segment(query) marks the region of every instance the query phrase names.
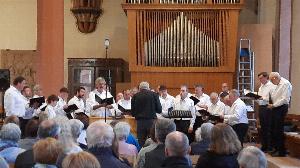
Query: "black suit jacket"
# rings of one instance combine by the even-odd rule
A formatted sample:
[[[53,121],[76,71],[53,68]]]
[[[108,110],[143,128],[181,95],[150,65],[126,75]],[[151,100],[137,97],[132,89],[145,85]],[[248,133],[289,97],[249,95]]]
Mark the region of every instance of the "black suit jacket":
[[[173,156],[171,157],[167,157],[164,161],[162,165],[162,168],[192,168],[192,164],[191,166],[188,159],[184,157],[179,157]]]
[[[35,164],[33,156],[33,151],[34,150],[30,149],[24,152],[19,154],[16,159],[15,164],[15,168],[32,168]]]
[[[237,154],[223,155],[217,154],[213,152],[209,151],[206,152],[206,153],[200,156],[197,163],[196,168],[205,168],[209,165],[210,168],[239,168],[239,165],[237,159]]]
[[[145,163],[144,168],[160,168],[162,165],[166,157],[165,154],[165,144],[159,144],[155,149],[149,152],[145,153]]]
[[[155,93],[151,91],[142,89],[141,91],[134,95],[131,101],[132,111],[132,115],[137,119],[155,119],[156,117],[156,113],[161,113],[162,109],[162,107],[160,103],[159,96]]]

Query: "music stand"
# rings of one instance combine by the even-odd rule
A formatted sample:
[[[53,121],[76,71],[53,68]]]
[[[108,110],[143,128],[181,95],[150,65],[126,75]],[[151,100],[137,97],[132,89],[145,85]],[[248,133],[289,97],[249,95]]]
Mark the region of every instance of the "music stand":
[[[191,111],[187,110],[169,110],[168,112],[168,116],[170,119],[173,118],[182,118],[180,119],[187,118],[192,118],[192,116]]]

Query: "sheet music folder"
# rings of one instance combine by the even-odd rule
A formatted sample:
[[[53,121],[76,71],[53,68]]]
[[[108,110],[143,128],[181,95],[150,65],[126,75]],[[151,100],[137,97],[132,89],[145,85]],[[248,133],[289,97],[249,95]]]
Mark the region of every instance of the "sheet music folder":
[[[249,90],[244,89],[244,93],[246,97],[248,97],[256,99],[260,99],[262,97],[256,93],[252,92]]]
[[[63,110],[67,113],[70,113],[75,111],[75,110],[79,109],[76,104],[71,104],[73,105],[69,105],[66,109]]]
[[[95,93],[95,100],[100,104],[107,103],[105,104],[110,105],[114,103],[113,101],[113,97],[108,98],[104,99],[102,99],[97,95]]]
[[[131,109],[126,109],[122,106],[118,104],[118,109],[123,113],[127,114],[131,114]]]
[[[192,118],[192,116],[191,111],[185,110],[173,110],[173,108],[169,108],[168,111],[168,118]]]
[[[201,115],[201,116],[205,117],[203,116],[207,116],[209,120],[213,121],[222,122],[223,122],[223,118],[222,120],[221,116],[218,115],[214,115],[205,110],[198,110],[198,111]]]
[[[188,97],[194,101],[194,105],[195,105],[200,102],[200,100],[194,96],[192,96]]]
[[[45,97],[43,96],[41,97],[32,98],[29,100],[30,102],[29,106],[32,107],[34,103],[38,103],[38,107],[40,107],[44,102],[45,104]]]

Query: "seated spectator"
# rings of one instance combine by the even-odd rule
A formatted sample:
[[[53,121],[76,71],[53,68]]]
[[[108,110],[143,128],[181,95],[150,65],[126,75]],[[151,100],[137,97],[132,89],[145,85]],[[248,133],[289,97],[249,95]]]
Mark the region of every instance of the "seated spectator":
[[[83,127],[83,125],[79,120],[75,119],[70,120],[65,116],[59,115],[54,118],[54,119],[59,126],[60,126],[61,130],[58,137],[58,141],[62,148],[62,151],[58,157],[56,164],[58,167],[62,167],[62,162],[65,157],[70,154],[75,153],[81,152],[82,150],[77,142],[77,139]]]
[[[130,156],[136,156],[138,152],[136,147],[134,145],[130,144],[129,144],[125,142],[130,132],[130,125],[128,123],[124,122],[120,122],[116,124],[114,128],[114,131],[116,135],[117,140],[118,138],[119,144],[118,142],[119,147],[118,151],[119,155]]]
[[[14,115],[10,115],[12,116],[7,116],[4,120],[3,125],[10,123],[13,123],[19,126],[20,126],[20,122],[18,117]]]
[[[205,153],[209,147],[211,139],[211,131],[214,125],[210,123],[203,123],[195,132],[195,138],[196,142],[191,143],[191,155],[201,155]]]
[[[129,144],[135,145],[134,146],[137,148],[138,152],[141,148],[137,140],[131,132],[130,132],[125,142]],[[118,120],[114,120],[109,124],[114,128],[117,123],[119,123],[119,121]]]
[[[137,159],[137,161],[136,168],[144,168],[145,160],[145,153],[149,152],[156,148],[158,144],[156,139],[155,138],[155,125],[156,121],[154,121],[152,126],[150,130],[150,139],[152,140],[147,139],[144,146],[140,151],[138,154]],[[145,146],[148,142],[149,144],[146,146]]]
[[[237,160],[237,155],[241,148],[241,144],[235,132],[232,128],[232,127],[226,124],[222,123],[218,124],[217,124],[212,128],[211,141],[209,150],[205,153],[199,158],[197,163],[196,168],[205,168],[209,166],[211,168],[238,168],[239,166]]]
[[[87,139],[88,151],[94,155],[98,160],[100,164],[101,168],[129,168],[129,166],[125,163],[118,159],[114,154],[112,149],[112,145],[114,140],[115,135],[111,126],[105,123],[100,121],[96,121],[91,124],[87,129]]]
[[[96,157],[91,154],[85,151],[77,153],[68,155],[63,161],[62,166],[64,168],[100,168],[100,165]]]
[[[9,168],[9,166],[5,159],[4,158],[0,156],[0,167],[3,168]]]
[[[265,154],[258,148],[254,146],[249,146],[245,148],[239,153],[238,158],[239,159],[237,159],[240,166],[240,168],[267,168],[267,162]]]
[[[7,162],[9,164],[14,164],[17,156],[21,153],[25,151],[24,149],[20,148],[19,149],[18,141],[20,140],[21,136],[21,131],[18,125],[17,125],[13,123],[9,123],[4,125],[3,125],[0,132],[0,156],[4,158]]]
[[[29,120],[25,127],[25,137],[24,139],[20,139],[18,143],[20,148],[24,149],[26,150],[31,149],[35,142],[37,142],[37,133],[39,125],[39,121],[38,120],[33,118]]]
[[[42,122],[41,122],[39,126],[37,134],[39,139],[44,139],[48,137],[58,138],[59,132],[60,132],[60,128],[58,124],[53,120],[46,120]],[[18,156],[15,163],[15,168],[32,168],[35,164],[33,156],[33,151],[34,150],[30,149],[26,151],[18,155]]]
[[[172,132],[167,135],[165,143],[165,152],[166,158],[163,163],[162,166],[162,167],[169,168],[192,168],[192,166],[189,161],[189,158],[188,160],[190,150],[189,141],[186,135],[180,132],[176,131],[174,132]]]
[[[76,119],[80,120],[83,124],[84,126],[82,131],[81,132],[81,133],[78,138],[77,141],[78,142],[80,147],[85,150],[87,149],[86,134],[86,130],[89,125],[89,118],[86,114],[82,113],[77,114],[75,115],[75,119]]]
[[[59,154],[60,154],[62,150],[57,140],[53,138],[45,138],[47,139],[42,139],[37,142],[33,147],[33,151],[34,161],[36,163],[33,168],[56,168],[55,164]]]
[[[158,143],[158,146],[153,150],[145,154],[145,168],[156,168],[161,167],[162,164],[165,159],[165,140],[167,135],[172,132],[176,131],[176,127],[175,122],[169,119],[159,119],[156,121],[155,128],[155,136]]]

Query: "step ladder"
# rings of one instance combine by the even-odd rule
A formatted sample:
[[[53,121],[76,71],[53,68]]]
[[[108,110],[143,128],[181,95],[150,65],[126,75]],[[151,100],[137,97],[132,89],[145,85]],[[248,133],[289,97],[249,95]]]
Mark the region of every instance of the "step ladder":
[[[244,96],[244,89],[254,91],[254,52],[252,52],[251,47],[251,43],[250,39],[240,39],[239,50],[238,68],[237,81],[238,90],[239,90],[241,96],[240,97],[245,103],[247,107],[249,123],[248,137],[248,141],[251,142],[256,141],[257,131],[257,127],[256,118],[254,110],[254,100]]]

